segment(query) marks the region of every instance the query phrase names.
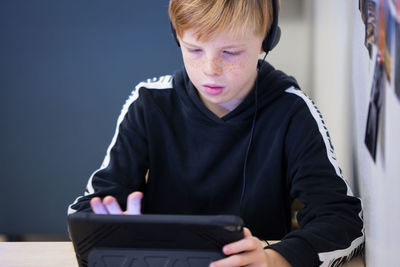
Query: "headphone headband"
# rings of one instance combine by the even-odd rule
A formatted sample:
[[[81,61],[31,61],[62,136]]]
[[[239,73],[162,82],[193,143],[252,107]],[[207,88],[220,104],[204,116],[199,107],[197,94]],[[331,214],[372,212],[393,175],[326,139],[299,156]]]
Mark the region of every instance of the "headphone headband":
[[[277,0],[272,0],[273,12],[273,20],[270,29],[267,33],[265,38],[263,41],[262,46],[264,51],[267,54],[277,45],[280,39],[281,33],[280,27],[278,25],[279,18],[278,17],[278,5]]]
[[[277,0],[270,0],[272,1],[273,11],[273,20],[269,31],[267,32],[265,37],[262,43],[262,47],[265,53],[268,54],[278,43],[280,39],[281,33],[280,27],[278,25],[278,5]],[[173,36],[178,46],[180,46],[177,36],[176,31],[173,26],[171,22],[170,21],[170,25]]]

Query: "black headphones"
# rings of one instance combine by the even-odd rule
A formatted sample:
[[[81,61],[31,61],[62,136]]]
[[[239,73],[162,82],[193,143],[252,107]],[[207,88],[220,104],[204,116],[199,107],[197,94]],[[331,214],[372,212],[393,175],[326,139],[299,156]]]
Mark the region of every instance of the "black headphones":
[[[278,25],[278,5],[277,0],[272,0],[273,12],[273,19],[269,32],[267,32],[266,36],[263,41],[262,43],[262,47],[265,53],[268,54],[278,43],[280,39],[281,33],[280,27]],[[171,22],[170,24],[171,30],[175,41],[176,41],[177,45],[180,46],[175,29],[173,27]]]

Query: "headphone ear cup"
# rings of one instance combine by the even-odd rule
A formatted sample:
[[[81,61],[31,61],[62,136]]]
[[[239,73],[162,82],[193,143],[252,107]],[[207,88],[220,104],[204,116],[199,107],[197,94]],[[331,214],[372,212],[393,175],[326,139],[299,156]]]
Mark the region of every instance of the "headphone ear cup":
[[[171,22],[170,21],[170,26],[173,37],[175,41],[178,46],[179,48],[180,46],[180,45],[179,41],[177,37],[176,31],[173,26]]]
[[[281,31],[279,26],[275,27],[277,28],[271,30],[267,35],[265,39],[263,40],[262,45],[263,50],[268,54],[279,42],[281,35]]]

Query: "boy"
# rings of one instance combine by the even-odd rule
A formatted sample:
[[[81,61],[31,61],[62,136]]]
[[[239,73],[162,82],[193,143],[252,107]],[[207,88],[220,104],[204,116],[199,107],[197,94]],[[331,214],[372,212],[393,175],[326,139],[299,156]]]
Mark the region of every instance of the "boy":
[[[269,0],[171,0],[169,7],[171,23],[181,49],[185,68],[172,75],[139,83],[125,104],[118,120],[117,130],[101,167],[90,177],[85,194],[70,205],[69,212],[92,211],[102,214],[168,213],[173,214],[237,214],[245,220],[245,239],[224,246],[223,251],[228,257],[211,264],[211,266],[336,266],[362,247],[364,237],[360,201],[352,195],[337,164],[327,131],[320,114],[312,102],[298,88],[296,81],[263,61],[258,61],[259,54],[273,47],[274,36],[270,36],[276,29],[278,2]],[[290,232],[290,205],[296,197],[306,206],[298,214],[300,230]],[[260,240],[282,240],[265,248]]]

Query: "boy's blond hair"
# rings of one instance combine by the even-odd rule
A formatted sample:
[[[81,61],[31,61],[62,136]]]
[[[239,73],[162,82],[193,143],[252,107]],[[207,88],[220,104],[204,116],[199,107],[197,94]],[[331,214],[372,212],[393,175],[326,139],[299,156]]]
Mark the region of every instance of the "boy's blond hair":
[[[175,30],[178,37],[182,37],[184,31],[190,29],[194,29],[198,39],[204,41],[209,40],[213,34],[226,30],[230,31],[235,35],[241,35],[247,33],[250,29],[256,35],[261,36],[265,36],[267,32],[270,28],[273,20],[273,15],[272,0],[170,0],[169,7],[169,15],[172,26]],[[279,11],[279,0],[277,0],[278,8]]]

